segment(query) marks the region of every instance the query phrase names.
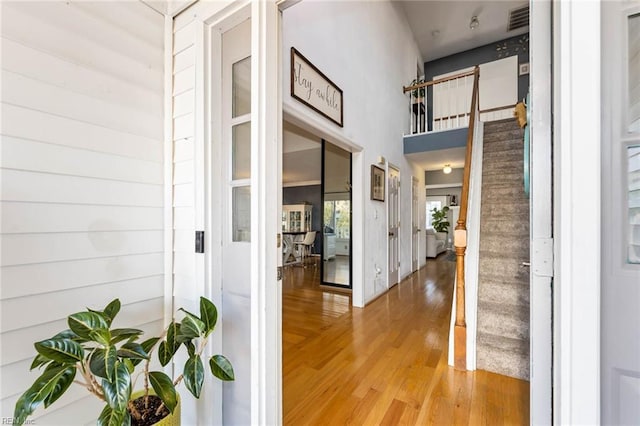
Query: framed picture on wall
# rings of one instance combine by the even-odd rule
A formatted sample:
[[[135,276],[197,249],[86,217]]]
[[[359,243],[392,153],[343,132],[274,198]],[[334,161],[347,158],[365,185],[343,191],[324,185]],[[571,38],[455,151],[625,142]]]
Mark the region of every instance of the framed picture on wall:
[[[373,165],[371,167],[371,199],[384,202],[385,200],[385,170],[377,166]]]

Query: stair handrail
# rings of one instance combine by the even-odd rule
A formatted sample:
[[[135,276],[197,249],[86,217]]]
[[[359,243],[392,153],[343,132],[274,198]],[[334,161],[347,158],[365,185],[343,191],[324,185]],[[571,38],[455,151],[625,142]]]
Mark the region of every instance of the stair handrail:
[[[460,73],[453,75],[434,80],[427,81],[410,86],[403,86],[403,93],[415,90],[421,88],[425,88],[429,86],[456,79],[468,76],[474,75],[476,74],[475,67],[474,70]]]
[[[466,370],[466,334],[465,299],[465,255],[467,244],[467,232],[466,228],[468,204],[473,143],[478,107],[479,66],[475,66],[473,72],[474,77],[469,124],[467,138],[464,173],[460,202],[459,216],[454,233],[454,244],[456,256],[456,316],[454,330],[454,368],[461,370]]]

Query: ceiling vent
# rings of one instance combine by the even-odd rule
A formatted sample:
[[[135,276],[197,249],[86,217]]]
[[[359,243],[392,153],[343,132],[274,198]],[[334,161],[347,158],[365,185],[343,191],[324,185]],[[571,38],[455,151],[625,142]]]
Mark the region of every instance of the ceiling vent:
[[[509,18],[508,27],[507,31],[511,31],[529,26],[529,6],[528,4],[524,6],[516,9],[511,10],[509,13]]]

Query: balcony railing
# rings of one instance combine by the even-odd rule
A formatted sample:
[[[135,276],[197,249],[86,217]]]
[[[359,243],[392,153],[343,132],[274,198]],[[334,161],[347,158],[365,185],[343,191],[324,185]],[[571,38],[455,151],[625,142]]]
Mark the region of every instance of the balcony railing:
[[[407,96],[409,105],[408,118],[408,127],[405,136],[469,127],[474,82],[474,74],[479,67],[474,67],[473,69],[430,81],[403,87],[403,91]],[[478,120],[483,121],[491,121],[511,117],[516,103],[480,109],[478,98]],[[429,103],[428,88],[432,86],[431,95],[431,102]]]

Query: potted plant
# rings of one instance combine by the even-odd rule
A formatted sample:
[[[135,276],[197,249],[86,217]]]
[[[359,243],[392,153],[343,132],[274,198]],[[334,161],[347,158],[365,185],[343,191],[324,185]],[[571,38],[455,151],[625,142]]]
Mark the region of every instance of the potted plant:
[[[450,210],[448,206],[444,206],[441,210],[434,207],[432,210],[432,225],[434,229],[437,233],[437,238],[441,240],[446,240],[447,235],[450,224],[447,219],[447,212]]]
[[[121,306],[119,299],[112,300],[102,311],[88,310],[70,315],[67,320],[69,328],[48,339],[35,343],[36,354],[30,369],[39,368],[45,370],[16,402],[13,423],[21,426],[41,403],[47,408],[65,393],[74,382],[86,388],[89,392],[105,402],[104,408],[98,416],[98,425],[112,426],[133,425],[152,425],[172,415],[176,416],[179,425],[179,397],[175,387],[182,381],[195,398],[199,398],[205,375],[205,367],[202,361],[202,353],[217,322],[217,310],[212,301],[201,297],[199,316],[182,309],[184,316],[181,322],[173,320],[160,336],[139,341],[144,331],[132,328],[114,328],[112,324]],[[174,357],[181,346],[187,350],[188,358],[181,373],[174,381],[162,371],[149,371],[153,352],[157,351],[159,363],[165,367]],[[208,361],[212,375],[224,381],[234,380],[233,368],[228,359],[222,355],[214,355]],[[132,391],[140,375],[143,381],[142,389],[132,396]],[[134,374],[139,364],[143,368],[139,373]]]
[[[412,99],[413,103],[419,103],[423,102],[425,94],[425,86],[412,90]],[[410,86],[412,86],[420,84],[425,82],[425,80],[421,78],[420,79],[416,78],[410,83]]]

